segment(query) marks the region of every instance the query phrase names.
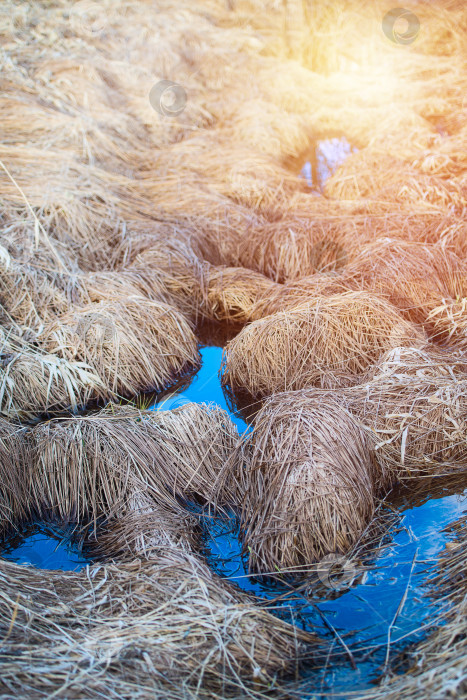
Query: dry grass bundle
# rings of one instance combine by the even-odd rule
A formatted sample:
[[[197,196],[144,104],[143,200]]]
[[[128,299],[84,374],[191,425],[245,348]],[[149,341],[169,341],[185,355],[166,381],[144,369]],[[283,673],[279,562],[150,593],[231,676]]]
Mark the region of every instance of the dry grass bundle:
[[[362,288],[383,296],[415,323],[425,323],[429,312],[439,304],[443,298],[455,297],[464,290],[467,270],[461,260],[455,254],[447,252],[441,245],[424,244],[398,239],[383,238],[364,246],[354,257],[351,263],[346,269],[347,275],[355,277],[355,283]]]
[[[268,100],[251,98],[243,104],[240,104],[229,125],[228,135],[230,145],[234,140],[249,149],[235,159],[237,167],[231,182],[233,189],[232,196],[246,202],[256,202],[264,196],[271,198],[274,194],[272,185],[274,178],[263,177],[268,170],[268,160],[259,158],[259,154],[264,154],[282,161],[284,156],[297,157],[309,146],[308,120],[304,115],[286,111],[281,107]],[[283,190],[287,190],[287,186],[293,185],[291,181],[292,175],[283,171],[281,179],[283,183]],[[254,178],[254,172],[262,172],[262,179]],[[276,188],[277,195],[285,195],[284,191]],[[264,193],[266,182],[269,193]],[[262,190],[260,197],[258,197],[258,190]],[[256,179],[256,188],[253,180]],[[269,169],[272,170],[270,162]]]
[[[252,320],[253,312],[257,305],[258,300],[264,296],[268,298],[276,289],[277,285],[262,274],[245,268],[210,267],[208,275],[207,287],[207,315],[214,320],[245,324]]]
[[[276,222],[250,227],[239,258],[241,265],[258,271],[276,282],[283,283],[319,272],[330,272],[343,266],[347,260],[347,253],[342,244],[341,237],[333,225],[310,219],[310,211],[304,210],[301,217],[285,217]]]
[[[304,278],[281,285],[277,285],[267,292],[255,303],[252,315],[253,320],[281,311],[292,309],[307,301],[318,296],[329,296],[343,293],[357,289],[357,285],[351,275],[347,275],[345,270],[341,272],[317,273]]]
[[[280,312],[253,322],[242,330],[240,334],[225,346],[222,383],[234,391],[245,391],[254,398],[270,395],[276,392],[311,387],[334,388],[358,382],[361,375],[388,349],[401,345],[410,345],[423,342],[423,335],[409,322],[402,318],[395,308],[383,300],[364,292],[347,292],[342,294],[315,297],[293,309]]]
[[[266,149],[278,150],[279,143],[268,140],[263,130],[281,128],[281,141],[300,139],[302,150],[307,145],[309,138],[302,124],[300,129],[301,116],[292,115],[288,118],[283,111],[273,106],[273,114],[263,102],[251,99],[239,106],[236,114],[229,115],[229,122],[215,132],[216,148],[212,148],[203,134],[196,134],[157,154],[156,160],[151,163],[152,167],[163,172],[169,170],[169,179],[159,185],[164,188],[176,174],[184,179],[184,186],[199,187],[200,178],[210,183],[210,191],[222,198],[228,209],[233,209],[234,203],[246,208],[254,215],[267,214],[273,208],[286,204],[289,198],[298,190],[303,189],[303,182],[298,179],[296,173],[285,167],[280,161],[280,156],[274,158],[263,153]],[[252,118],[248,120],[251,130],[249,134],[239,127],[239,112],[249,111]],[[292,128],[297,127],[297,134],[286,135],[284,131],[284,118]],[[260,145],[255,131],[262,126],[264,142]],[[275,117],[282,112],[282,123],[274,123]],[[248,142],[251,137],[257,142],[253,150]],[[173,205],[169,198],[164,200],[165,205]],[[263,112],[256,111],[262,108]]]
[[[85,306],[92,303],[114,299],[124,301],[130,297],[140,296],[142,297],[146,296],[144,280],[137,274],[123,268],[122,270],[112,270],[100,272],[91,272],[81,276],[76,280],[72,293],[79,304]],[[159,300],[166,302],[168,299],[163,299],[161,294]]]
[[[188,322],[176,309],[161,302],[152,301],[140,296],[133,296],[121,301],[110,298],[73,311],[60,317],[45,327],[39,338],[43,347],[49,352],[69,361],[79,360],[88,364],[101,379],[107,389],[108,395],[133,396],[140,392],[163,389],[181,374],[199,363],[197,341]]]
[[[401,170],[408,177],[414,177],[414,171],[410,169],[408,163],[401,155],[401,149],[392,148],[390,153],[385,144],[373,144],[356,153],[352,153],[326,183],[324,189],[326,196],[332,199],[351,201],[366,199],[373,200],[381,200],[387,202],[395,199],[399,204],[408,203],[409,190],[401,185]],[[412,124],[405,127],[412,133],[416,125]],[[415,201],[411,200],[412,205],[419,203],[421,193]],[[417,122],[424,121],[418,118]],[[420,128],[419,122],[416,127]]]
[[[196,517],[181,509],[175,510],[157,504],[142,491],[129,495],[127,502],[116,517],[106,520],[105,524],[99,526],[97,536],[88,537],[85,543],[86,555],[91,557],[94,561],[129,561],[135,557],[147,559],[154,558],[160,551],[175,548],[188,552],[193,552],[199,548],[199,524]]]
[[[164,271],[156,268],[136,268],[128,267],[121,269],[114,269],[101,272],[90,272],[70,279],[68,283],[63,278],[62,285],[66,287],[68,296],[72,298],[75,305],[84,306],[96,302],[112,300],[124,301],[132,297],[143,297],[152,301],[161,302],[174,308],[181,312],[189,323],[194,326],[199,313],[200,295],[188,299],[179,294],[175,294],[170,291],[167,284],[167,276]]]
[[[436,629],[425,639],[415,646],[403,660],[405,667],[409,663],[409,669],[402,675],[398,675],[388,678],[378,687],[361,695],[359,700],[398,700],[402,697],[424,700],[428,697],[432,698],[465,697],[467,690],[467,658],[466,651],[467,589],[466,566],[467,522],[465,516],[445,529],[453,536],[439,557],[438,572],[429,582],[432,587],[434,601],[442,599],[444,604],[441,612],[436,615]]]
[[[224,464],[231,457],[238,440],[237,430],[223,410],[196,404],[188,404],[172,411],[140,411],[128,407],[122,408],[112,407],[89,417],[53,420],[35,427],[32,435],[35,453],[34,468],[29,489],[32,509],[40,518],[54,518],[60,521],[96,521],[102,517],[110,520],[129,510],[134,512],[141,500],[143,509],[150,498],[157,508],[167,509],[184,520],[187,514],[178,501],[195,498],[202,501],[212,502],[217,479]]]
[[[449,356],[416,348],[395,348],[387,353],[369,372],[362,385],[349,389],[346,396],[348,408],[365,426],[373,441],[375,456],[381,468],[393,474],[393,479],[405,479],[421,475],[439,475],[450,472],[467,470],[467,447],[465,439],[467,408],[467,375],[465,361],[457,361]]]
[[[69,308],[67,298],[63,293],[44,273],[29,266],[18,263],[11,258],[8,252],[4,247],[0,245],[0,303],[14,322],[26,328],[38,328],[47,320],[57,314],[66,312]]]
[[[28,516],[27,502],[28,496],[26,489],[27,480],[24,472],[30,467],[31,457],[25,435],[26,429],[14,425],[0,417],[0,541],[5,535],[10,534],[12,530],[17,529]]]
[[[242,515],[245,548],[250,552],[249,564],[251,569],[262,573],[281,571],[307,565],[330,553],[345,553],[362,533],[373,513],[377,479],[365,433],[351,416],[332,396],[325,397],[297,391],[279,394],[267,400],[256,417],[254,431],[248,439],[250,451],[245,469],[240,470],[245,495]]]
[[[8,649],[0,681],[0,692],[5,695],[18,694],[32,698],[53,694],[60,698],[130,697],[185,700],[199,698],[251,697],[260,699],[280,685],[276,675],[293,672],[295,664],[306,653],[310,657],[316,647],[316,638],[282,621],[254,604],[251,598],[230,588],[196,558],[169,548],[149,561],[136,560],[107,566],[98,565],[80,573],[43,571],[0,561],[0,632]]]
[[[178,308],[189,318],[196,320],[203,300],[204,280],[204,270],[202,262],[191,245],[183,239],[183,235],[180,240],[153,241],[151,246],[139,253],[128,268],[128,272],[138,275],[143,281],[145,292],[150,298],[160,299],[165,297],[174,306]]]
[[[120,240],[124,226],[120,219],[125,216],[129,218],[137,206],[133,182],[129,177],[81,163],[77,156],[68,151],[52,152],[42,147],[20,145],[0,147],[0,162],[5,162],[9,175],[0,169],[1,184],[4,195],[4,215],[8,223],[8,243],[2,242],[18,260],[31,263],[35,259],[44,269],[65,272],[71,269],[93,270],[108,266],[113,246]],[[37,162],[41,162],[41,179],[37,178]]]
[[[45,413],[54,413],[69,410],[74,411],[85,406],[89,400],[100,398],[106,395],[107,391],[101,380],[89,365],[83,362],[67,360],[54,354],[46,354],[35,345],[27,342],[18,333],[11,329],[6,332],[2,328],[0,347],[0,413],[9,418],[23,420],[32,420]]]
[[[427,324],[431,340],[444,346],[453,351],[460,352],[463,356],[467,348],[467,298],[465,297],[455,300],[443,300],[437,307],[432,309],[429,314],[427,320]]]

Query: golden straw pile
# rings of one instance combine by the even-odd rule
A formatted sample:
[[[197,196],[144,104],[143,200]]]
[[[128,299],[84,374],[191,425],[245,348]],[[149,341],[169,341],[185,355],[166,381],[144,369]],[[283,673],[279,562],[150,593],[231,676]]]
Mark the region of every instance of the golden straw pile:
[[[296,672],[298,659],[318,642],[270,614],[210,572],[200,555],[199,521],[188,505],[237,514],[251,572],[297,571],[333,552],[345,554],[365,533],[378,501],[397,481],[466,472],[467,312],[467,7],[459,0],[409,3],[420,24],[420,35],[406,43],[400,28],[387,37],[382,22],[391,4],[289,0],[195,0],[189,3],[142,0],[5,0],[0,7],[0,224],[0,532],[2,539],[34,518],[72,522],[101,563],[80,574],[46,574],[1,562],[0,635],[7,650],[0,688],[4,697],[265,697],[264,693],[288,696],[278,677]],[[248,408],[253,431],[241,439],[226,414],[216,407],[190,406],[154,414],[123,404],[181,383],[200,366],[199,343],[205,325],[232,335],[223,356],[222,383],[232,402]],[[321,143],[343,137],[350,143],[349,156],[325,178],[317,179]],[[309,161],[313,185],[298,173]]]

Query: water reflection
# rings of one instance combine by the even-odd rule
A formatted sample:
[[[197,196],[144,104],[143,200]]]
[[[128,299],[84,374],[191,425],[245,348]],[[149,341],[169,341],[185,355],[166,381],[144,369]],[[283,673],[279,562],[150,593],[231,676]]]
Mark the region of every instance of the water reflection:
[[[357,152],[357,148],[351,146],[345,137],[335,137],[328,139],[324,139],[317,142],[315,146],[309,153],[309,159],[305,161],[300,173],[300,176],[305,179],[309,187],[321,190],[327,181],[337,169],[352,153]]]
[[[391,628],[391,660],[409,644],[416,642],[425,635],[434,611],[426,581],[436,569],[438,556],[450,536],[443,530],[467,510],[467,493],[464,476],[425,484],[425,496],[419,483],[412,500],[410,488],[400,488],[394,496],[400,507],[396,512],[390,496],[381,509],[381,524],[387,523],[385,536],[379,539],[379,547],[366,553],[364,548],[351,559],[357,575],[349,580],[349,584],[336,590],[324,587],[315,574],[301,585],[293,586],[279,580],[261,579],[248,575],[246,558],[243,554],[237,525],[208,521],[205,528],[204,543],[207,560],[216,572],[244,590],[274,602],[276,613],[305,628],[329,639],[334,646],[335,656],[326,671],[309,673],[310,691],[303,694],[303,698],[316,697],[317,685],[344,698],[350,687],[353,691],[367,689],[377,678],[385,661],[389,629]],[[353,655],[356,668],[351,668],[348,657],[330,629],[334,629]]]
[[[37,523],[27,527],[18,534],[13,535],[5,541],[0,552],[0,557],[19,564],[30,565],[40,569],[77,571],[90,563],[83,555],[73,538],[73,532],[68,528],[64,528],[60,526],[41,523]]]
[[[234,412],[227,402],[220,381],[219,373],[222,357],[222,347],[214,346],[200,347],[202,362],[201,368],[187,380],[181,384],[158,396],[156,403],[150,407],[156,410],[167,410],[178,407],[186,403],[194,402],[199,403],[208,403],[212,402],[228,412],[232,420],[236,425],[240,434],[249,429],[247,424],[238,412]]]

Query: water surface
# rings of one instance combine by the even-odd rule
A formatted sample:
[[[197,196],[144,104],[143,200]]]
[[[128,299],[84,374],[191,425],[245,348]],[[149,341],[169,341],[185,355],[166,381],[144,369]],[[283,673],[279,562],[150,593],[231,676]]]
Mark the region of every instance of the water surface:
[[[19,564],[30,565],[40,569],[77,571],[90,563],[80,551],[78,545],[73,541],[72,530],[55,525],[51,525],[39,522],[28,526],[18,534],[12,536],[6,540],[0,551],[0,557]]]
[[[326,182],[351,154],[358,150],[350,144],[344,136],[317,141],[312,158],[306,161],[301,170],[300,176],[304,178],[309,186],[318,189],[322,189]]]

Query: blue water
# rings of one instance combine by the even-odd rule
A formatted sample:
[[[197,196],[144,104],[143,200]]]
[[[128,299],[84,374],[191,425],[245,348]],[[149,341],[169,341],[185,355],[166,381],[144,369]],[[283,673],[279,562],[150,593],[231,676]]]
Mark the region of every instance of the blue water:
[[[240,434],[249,429],[245,421],[230,410],[220,383],[219,373],[222,357],[222,347],[214,346],[200,347],[200,352],[202,359],[202,365],[198,372],[193,375],[188,386],[160,398],[150,408],[157,410],[166,410],[178,407],[190,402],[205,403],[213,402],[228,412],[232,420],[236,425]]]
[[[25,529],[21,534],[10,538],[2,547],[1,557],[19,564],[30,565],[41,569],[77,571],[90,563],[81,553],[71,539],[71,533],[58,527],[37,523]]]
[[[310,161],[306,161],[301,171],[300,175],[306,180],[309,187],[313,187],[322,188],[326,182],[343,162],[353,153],[357,152],[357,148],[351,146],[345,137],[326,139],[317,142],[316,149],[317,173],[317,182],[313,182],[312,166]]]
[[[338,693],[341,698],[350,697],[349,688],[353,691],[366,689],[380,674],[385,662],[389,630],[405,593],[407,598],[394,622],[390,637],[390,661],[406,646],[419,640],[428,630],[429,621],[433,618],[434,606],[429,604],[427,580],[437,567],[437,557],[450,537],[441,530],[467,511],[467,488],[460,493],[431,499],[419,506],[407,505],[388,529],[385,539],[386,543],[377,556],[366,560],[364,554],[357,558],[347,560],[343,575],[330,576],[324,585],[315,574],[308,583],[295,588],[286,582],[266,580],[247,575],[247,561],[242,556],[237,526],[233,523],[206,523],[204,543],[208,562],[217,573],[246,591],[273,602],[275,612],[294,623],[332,641],[336,655],[327,671],[311,672],[303,691],[303,698],[317,698],[317,687],[324,692]],[[337,635],[344,641],[354,658],[356,669],[352,668],[347,653]]]

